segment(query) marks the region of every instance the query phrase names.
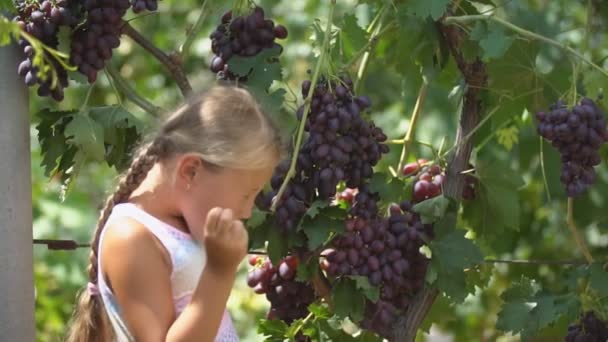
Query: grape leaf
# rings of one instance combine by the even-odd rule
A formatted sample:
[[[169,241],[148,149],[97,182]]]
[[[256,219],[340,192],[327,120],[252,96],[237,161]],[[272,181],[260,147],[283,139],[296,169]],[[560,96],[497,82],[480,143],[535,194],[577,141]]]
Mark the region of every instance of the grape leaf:
[[[385,173],[378,172],[373,174],[370,183],[369,187],[370,191],[378,193],[383,202],[388,203],[393,202],[398,203],[405,197],[406,191],[406,185],[404,181],[399,178],[391,176]]]
[[[500,233],[506,229],[518,231],[520,223],[520,200],[518,190],[524,183],[521,175],[513,171],[511,167],[498,160],[487,161],[478,159],[476,167],[476,172],[479,179],[475,186],[476,200],[465,203],[463,217],[474,230],[484,243],[494,244],[500,242]]]
[[[521,333],[524,340],[531,336],[540,330],[555,322],[563,316],[574,317],[578,311],[580,304],[576,296],[573,296],[569,293],[562,295],[554,295],[541,292],[538,285],[528,278],[523,277],[520,281],[515,283],[512,287],[504,292],[501,296],[504,302],[498,315],[496,326],[500,330],[513,332],[514,334]]]
[[[106,129],[110,129],[134,127],[139,132],[143,131],[143,122],[126,110],[123,106],[117,105],[110,106],[94,107],[90,109],[90,117],[101,125]]]
[[[517,190],[525,184],[521,175],[517,173],[507,166],[500,162],[493,161],[491,162],[478,162],[476,166],[476,172],[479,178],[479,182],[485,187],[488,201],[489,214],[494,216],[494,220],[502,223],[506,227],[519,230],[519,215],[520,211],[519,200]]]
[[[13,12],[15,9],[14,5],[12,0],[0,0],[0,11],[5,12]]]
[[[263,49],[261,52],[254,56],[249,57],[234,55],[228,62],[229,69],[236,75],[248,77],[246,82],[249,87],[253,89],[257,88],[265,91],[269,88],[273,81],[282,79],[282,71],[281,66],[276,59],[281,54],[281,48],[277,46],[271,48]]]
[[[471,240],[464,238],[465,230],[454,230],[443,237],[439,239],[432,241],[429,246],[432,252],[431,264],[437,273],[436,285],[449,297],[456,303],[462,302],[466,297],[468,293],[465,278],[464,269],[480,264],[483,260],[483,256],[479,248]]]
[[[283,341],[288,328],[287,324],[281,320],[268,320],[264,319],[259,321],[257,331],[260,334],[264,335],[267,341]]]
[[[247,227],[252,229],[255,228],[259,226],[266,221],[267,215],[268,217],[268,212],[259,210],[260,209],[254,208],[252,211],[251,217],[248,218],[246,223]]]
[[[423,18],[430,16],[435,20],[439,19],[445,12],[450,1],[448,0],[413,0],[407,2],[407,6],[412,14],[417,16]]]
[[[582,75],[583,83],[583,90],[587,97],[594,99],[601,95],[604,95],[608,93],[608,77],[601,73],[597,72],[590,72]]]
[[[340,31],[341,47],[344,53],[343,57],[345,62],[350,60],[357,51],[364,47],[368,40],[367,33],[357,22],[357,17],[353,14],[346,14],[343,18]]]
[[[270,87],[274,80],[282,81],[282,69],[280,64],[276,62],[272,63],[266,63],[256,66],[250,74],[246,83],[250,88],[267,89]],[[277,93],[281,99],[286,91],[281,89],[283,92],[283,94]],[[277,101],[278,97],[273,100]]]
[[[498,143],[504,147],[508,151],[512,150],[514,144],[518,143],[519,130],[517,126],[513,125],[514,126],[507,127],[500,129],[496,132]]]
[[[604,297],[608,296],[608,272],[604,271],[602,265],[598,263],[595,263],[590,266],[589,270],[589,274],[590,286],[597,292],[600,297]]]
[[[103,127],[95,121],[86,113],[80,113],[73,116],[73,119],[67,125],[65,129],[65,134],[68,139],[67,143],[77,146],[85,155],[86,159],[96,161],[103,161],[105,157],[104,136]]]
[[[338,281],[332,289],[332,299],[334,306],[334,311],[337,316],[345,318],[345,317],[349,317],[356,321],[360,321],[363,317],[365,305],[365,297],[361,292],[357,290],[356,283],[352,279],[343,278]]]
[[[228,62],[229,69],[236,75],[244,76],[248,74],[252,69],[254,70],[259,67],[263,66],[268,63],[268,59],[279,56],[280,52],[280,47],[272,47],[274,48],[265,49],[261,50],[257,55],[249,57],[236,55],[231,58]]]
[[[255,226],[250,226],[249,222],[247,222],[247,227],[249,231],[249,249],[253,249],[264,248],[267,240],[271,231],[277,229],[274,225],[274,218],[270,215],[266,215],[266,216],[263,222]]]
[[[64,158],[64,154],[68,148],[75,149],[75,147],[67,144],[67,140],[64,134],[65,127],[72,119],[76,111],[54,111],[44,108],[35,115],[40,119],[40,123],[35,127],[38,131],[38,139],[41,147],[43,158],[41,164],[44,168],[45,172],[45,176],[49,177],[53,173]],[[68,168],[73,164],[66,161],[63,162]],[[67,171],[67,169],[60,169],[57,171]],[[58,159],[60,160],[58,165]]]
[[[362,276],[350,276],[350,278],[354,280],[358,289],[362,291],[362,292],[367,298],[373,302],[377,302],[379,298],[380,290],[379,292],[379,287],[371,285],[369,282],[368,277]]]
[[[319,263],[317,257],[311,257],[305,262],[300,262],[298,265],[296,279],[299,281],[309,281],[314,275],[318,274],[319,270]]]
[[[10,44],[13,36],[18,37],[20,33],[19,26],[15,23],[0,15],[0,47]],[[10,6],[10,10],[14,10],[14,7],[12,5],[12,1],[8,0],[0,0],[0,11],[8,9],[8,7],[3,9],[4,3],[7,2],[11,3]]]
[[[525,329],[526,324],[529,317],[530,308],[528,304],[524,302],[515,302],[511,303],[506,303],[502,306],[497,319],[496,328],[505,331],[511,331],[515,334]]]
[[[330,205],[329,201],[321,200],[317,200],[311,204],[306,213],[306,215],[312,218],[314,218],[319,214],[320,210],[324,209]]]
[[[325,319],[327,319],[331,317],[331,313],[327,305],[325,304],[315,303],[313,303],[308,306],[308,311],[312,313],[313,313],[316,318]]]
[[[287,255],[288,251],[288,245],[286,240],[278,230],[271,227],[268,232],[268,244],[267,249],[268,255],[271,261],[274,265],[278,265],[280,260]]]
[[[320,247],[333,236],[334,233],[339,233],[344,231],[344,226],[343,221],[320,214],[313,219],[309,217],[304,218],[301,229],[304,231],[308,239],[308,246],[309,250],[314,250]]]
[[[450,203],[449,199],[442,195],[429,199],[428,199],[414,205],[413,210],[420,214],[422,222],[424,224],[436,222],[442,219]]]

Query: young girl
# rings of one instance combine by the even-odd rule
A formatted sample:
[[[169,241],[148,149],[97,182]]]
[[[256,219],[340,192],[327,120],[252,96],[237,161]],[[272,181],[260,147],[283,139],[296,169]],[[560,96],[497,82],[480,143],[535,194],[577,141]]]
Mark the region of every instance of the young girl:
[[[278,132],[250,94],[241,88],[217,86],[182,106],[163,123],[157,136],[142,149],[106,203],[95,231],[90,258],[88,290],[81,293],[67,340],[80,342],[139,341],[149,342],[174,341],[239,341],[225,307],[235,279],[237,268],[247,251],[248,237],[241,220],[249,217],[257,194],[271,177],[274,168],[284,155]]]

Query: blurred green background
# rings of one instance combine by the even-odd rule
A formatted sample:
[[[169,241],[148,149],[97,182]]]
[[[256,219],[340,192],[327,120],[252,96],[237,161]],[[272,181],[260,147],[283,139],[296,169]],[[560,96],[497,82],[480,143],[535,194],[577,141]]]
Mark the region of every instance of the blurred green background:
[[[488,142],[476,152],[476,159],[502,161],[524,177],[526,185],[519,193],[521,208],[520,229],[496,237],[499,242],[482,245],[486,255],[494,257],[551,259],[574,257],[573,244],[564,224],[565,198],[559,183],[559,157],[549,146],[545,145],[545,161],[551,200],[547,198],[540,171],[538,138],[527,111],[543,109],[536,103],[520,103],[513,106],[512,119],[502,122],[503,127],[515,127],[517,140],[511,149],[495,137],[497,127],[488,126],[481,130],[479,140]],[[71,109],[80,107],[90,85],[73,83],[66,91],[66,99],[59,104],[31,96],[34,237],[66,239],[88,242],[96,221],[98,209],[117,178],[116,170],[104,164],[87,164],[80,173],[72,190],[64,201],[60,201],[62,188],[58,182],[45,176],[40,166],[42,159],[35,126],[39,120],[35,113],[42,108]],[[451,306],[441,298],[435,306],[430,316],[437,321],[436,330],[451,336],[453,341],[502,341],[519,340],[495,329],[496,315],[501,304],[498,295],[522,274],[535,278],[546,288],[560,290],[560,284],[554,282],[568,272],[568,267],[488,264],[480,271],[487,280],[460,306]],[[89,250],[68,251],[47,251],[44,246],[35,246],[36,318],[38,341],[61,341],[78,291],[86,282],[85,273]],[[372,54],[369,67],[360,91],[371,96],[374,104],[372,117],[391,139],[403,138],[420,82],[420,74],[403,75],[391,65],[387,57],[392,47],[389,42],[381,43]],[[315,61],[312,25],[318,17],[325,21],[328,9],[326,0],[257,1],[274,20],[287,26],[290,35],[282,44],[285,48],[281,58],[284,78],[302,101],[298,86]],[[588,2],[573,0],[519,0],[515,1],[498,1],[498,15],[526,28],[580,48]],[[153,103],[167,109],[173,108],[181,99],[178,89],[159,63],[126,36],[112,61],[123,77],[143,96]],[[429,93],[416,138],[438,147],[445,138],[448,147],[455,136],[457,105],[451,95],[461,79],[454,65],[451,61],[440,77],[430,85]],[[173,50],[184,40],[186,29],[198,19],[202,1],[186,0],[161,0],[158,13],[136,17],[130,11],[131,24],[166,52]],[[551,84],[553,100],[569,89],[569,63],[560,53],[544,48],[522,61],[521,76],[509,84],[490,82],[489,87],[527,87],[532,80]],[[598,184],[576,206],[576,218],[598,256],[605,255],[608,245],[606,204],[608,173],[604,162],[598,169]],[[211,57],[209,34],[231,3],[208,1],[208,12],[202,29],[199,33],[185,62],[185,69],[196,91],[203,89],[215,82],[207,67]],[[228,305],[243,342],[263,341],[256,331],[255,321],[264,316],[268,304],[262,296],[255,295],[245,284],[246,266],[244,263]],[[335,16],[338,21],[346,13],[356,13],[359,26],[366,27],[378,9],[374,1],[338,0]],[[598,3],[597,14],[593,22],[592,57],[598,59],[608,54],[606,9]],[[100,73],[88,105],[116,104],[117,99],[107,77]],[[541,341],[562,340],[568,322],[558,322],[555,326],[544,330],[535,340]],[[396,164],[401,146],[393,146],[380,167]],[[154,119],[123,99],[130,111],[149,125]],[[416,145],[410,158],[432,157],[430,150]],[[509,52],[521,52],[521,46],[514,45]],[[400,51],[405,60],[411,51]],[[523,47],[532,46],[530,42],[522,41]],[[588,89],[594,96],[600,89]]]

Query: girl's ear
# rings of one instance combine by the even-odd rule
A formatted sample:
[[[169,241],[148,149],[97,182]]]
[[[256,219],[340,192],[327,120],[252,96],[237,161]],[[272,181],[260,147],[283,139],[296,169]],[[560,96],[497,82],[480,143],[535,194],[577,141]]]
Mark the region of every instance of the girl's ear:
[[[187,189],[192,186],[196,179],[198,173],[202,172],[203,167],[201,157],[195,154],[185,154],[177,158],[176,165],[176,184],[179,188],[188,190]]]

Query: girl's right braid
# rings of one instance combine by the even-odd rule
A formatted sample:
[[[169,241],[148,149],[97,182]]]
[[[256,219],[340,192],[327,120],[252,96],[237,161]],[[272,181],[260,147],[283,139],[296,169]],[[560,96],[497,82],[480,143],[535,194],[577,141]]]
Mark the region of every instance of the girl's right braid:
[[[98,262],[97,258],[98,254],[98,246],[100,235],[115,205],[127,201],[132,193],[143,181],[146,177],[149,171],[157,161],[164,157],[168,150],[169,143],[167,139],[158,137],[146,148],[142,150],[134,160],[126,173],[120,180],[115,192],[109,196],[105,203],[104,207],[99,218],[91,245],[91,250],[89,258],[90,263],[88,268],[89,280],[96,285],[98,275],[97,271]]]

